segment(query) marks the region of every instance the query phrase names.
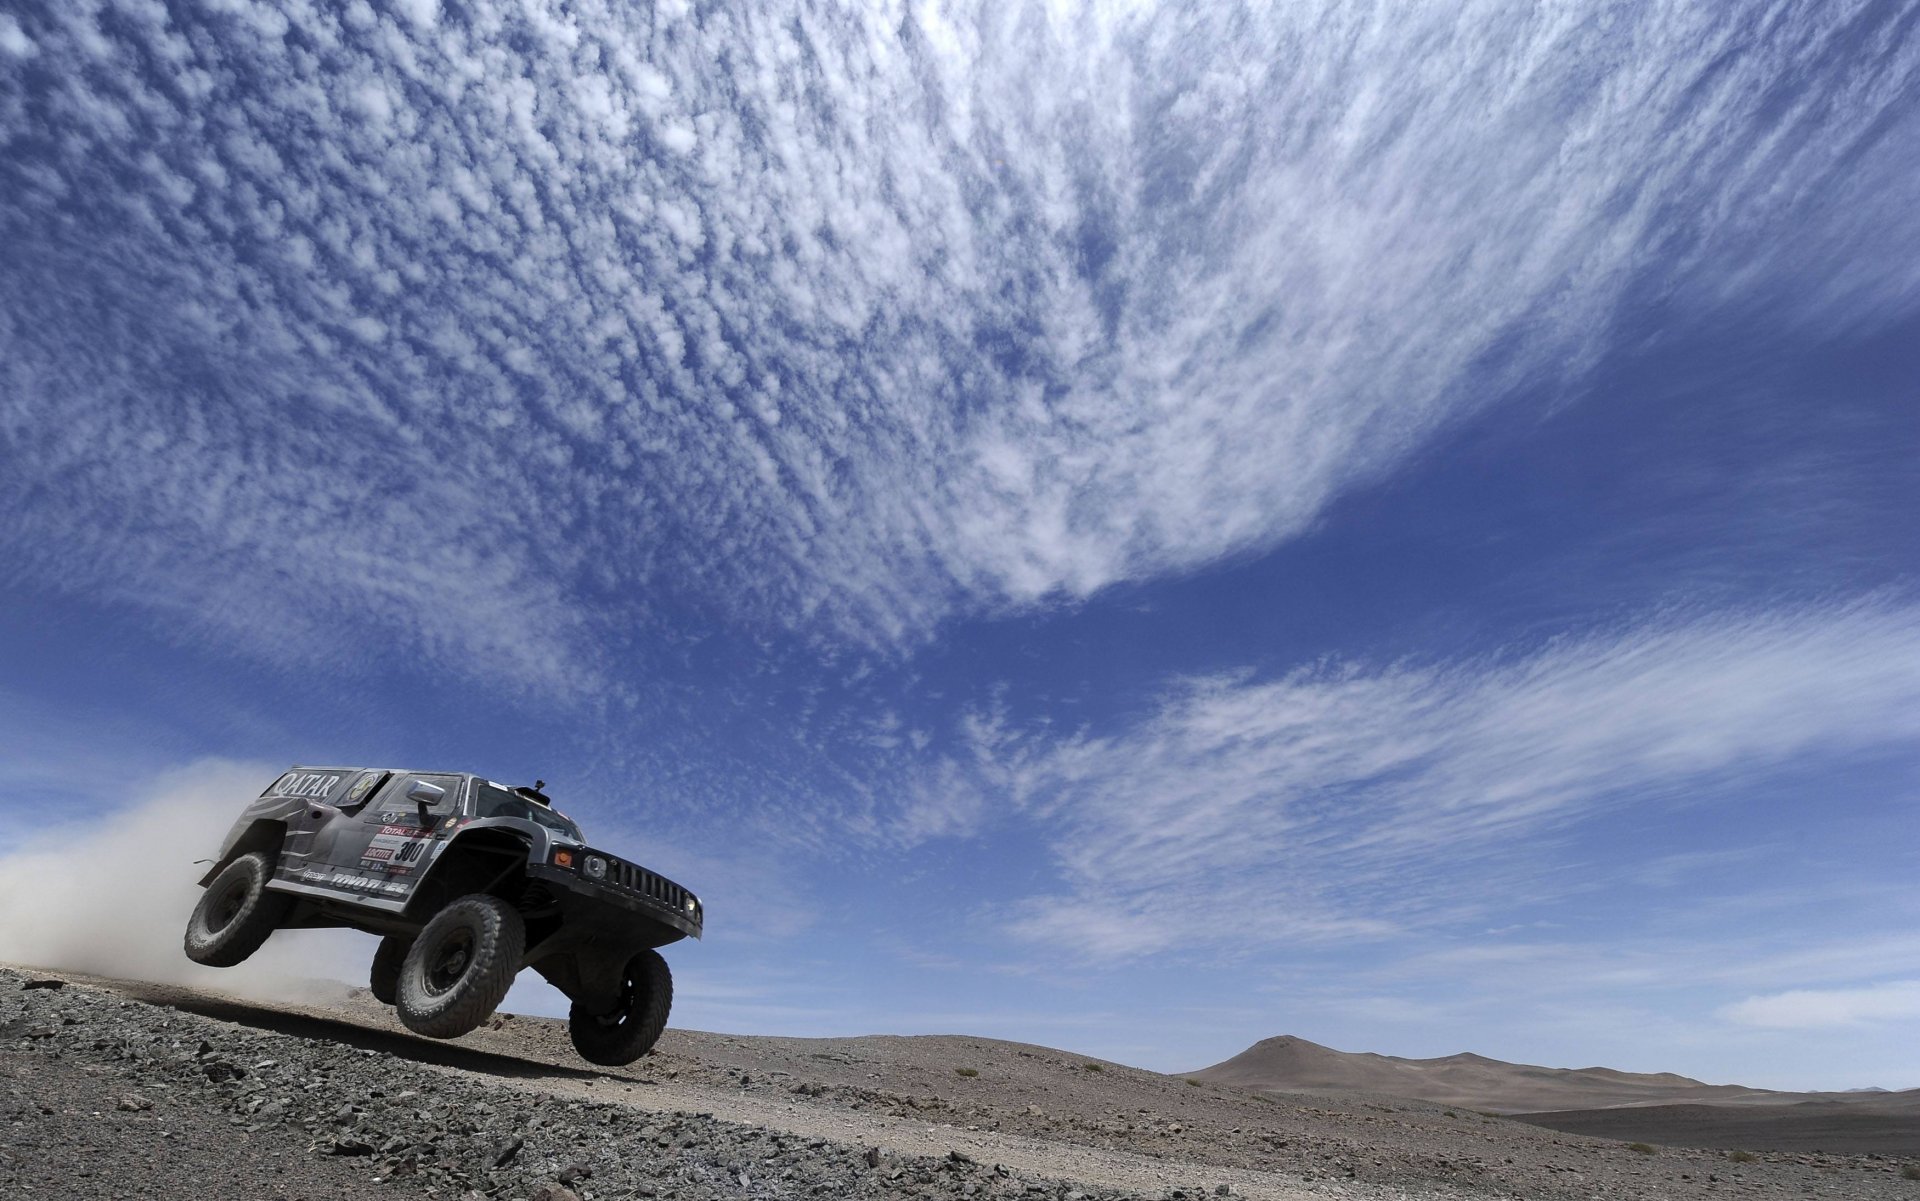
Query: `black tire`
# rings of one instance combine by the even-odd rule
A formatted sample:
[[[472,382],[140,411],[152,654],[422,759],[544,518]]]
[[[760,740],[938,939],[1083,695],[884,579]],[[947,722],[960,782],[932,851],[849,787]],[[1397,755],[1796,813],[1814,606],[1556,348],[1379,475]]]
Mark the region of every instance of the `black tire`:
[[[625,967],[622,1000],[611,1014],[596,1014],[577,1001],[570,1007],[569,1032],[575,1049],[586,1061],[603,1066],[623,1066],[649,1053],[665,1029],[672,1000],[672,982],[669,967],[657,951],[649,949],[638,953]]]
[[[389,1006],[396,1004],[399,977],[405,958],[413,943],[412,939],[397,935],[390,935],[383,938],[376,949],[371,966],[369,988],[375,999]]]
[[[519,969],[526,936],[521,914],[505,902],[483,893],[459,898],[440,911],[420,932],[402,961],[396,991],[396,1007],[401,1023],[417,1034],[442,1039],[458,1037],[482,1025],[505,996]]]
[[[208,966],[229,967],[243,962],[259,949],[285,918],[292,898],[265,890],[273,869],[273,856],[260,850],[236,858],[206,887],[189,920],[184,937],[184,951],[192,961]]]

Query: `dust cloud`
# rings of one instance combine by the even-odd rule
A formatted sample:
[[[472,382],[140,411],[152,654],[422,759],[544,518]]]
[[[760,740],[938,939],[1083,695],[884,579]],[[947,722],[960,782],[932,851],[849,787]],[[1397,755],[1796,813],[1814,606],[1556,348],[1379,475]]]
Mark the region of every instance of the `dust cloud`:
[[[197,883],[223,837],[243,807],[281,768],[214,759],[165,774],[119,803],[104,801],[96,813],[61,812],[21,845],[0,849],[0,962],[185,986],[272,1001],[317,1000],[344,995],[348,982],[363,984],[375,943],[369,936],[348,931],[279,931],[247,963],[228,969],[206,968],[187,959],[181,946],[186,922],[201,893]]]

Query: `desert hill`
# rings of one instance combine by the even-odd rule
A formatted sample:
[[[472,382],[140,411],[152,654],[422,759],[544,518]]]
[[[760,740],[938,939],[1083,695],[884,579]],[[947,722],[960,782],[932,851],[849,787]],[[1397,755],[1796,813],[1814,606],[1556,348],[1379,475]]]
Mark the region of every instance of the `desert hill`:
[[[1201,1080],[1270,1092],[1374,1093],[1504,1114],[1581,1111],[1650,1106],[1769,1106],[1811,1103],[1902,1111],[1920,1118],[1920,1090],[1891,1093],[1880,1089],[1830,1093],[1789,1093],[1732,1085],[1713,1085],[1672,1073],[1635,1073],[1600,1067],[1569,1069],[1510,1063],[1470,1053],[1426,1059],[1338,1051],[1292,1035],[1265,1039],[1223,1062],[1190,1074]]]
[[[1417,1101],[1260,1092],[1138,1069],[1062,1050],[964,1035],[797,1038],[670,1030],[652,1055],[622,1069],[595,1069],[573,1054],[561,1021],[503,1014],[463,1039],[440,1043],[415,1037],[366,992],[335,985],[296,999],[255,999],[192,987],[0,967],[0,1195],[70,1201],[136,1196],[149,1201],[255,1201],[262,1197],[404,1201],[673,1197],[678,1201],[775,1201],[824,1196],[869,1201],[1160,1201],[1225,1196],[1264,1201],[1473,1201],[1501,1195],[1539,1201],[1590,1201],[1595,1196],[1704,1201],[1738,1192],[1745,1201],[1793,1201],[1814,1194],[1869,1201],[1910,1201],[1919,1167],[1858,1138],[1850,1124],[1750,1132],[1810,1150],[1645,1148]],[[1660,1116],[1653,1106],[1604,1113]]]

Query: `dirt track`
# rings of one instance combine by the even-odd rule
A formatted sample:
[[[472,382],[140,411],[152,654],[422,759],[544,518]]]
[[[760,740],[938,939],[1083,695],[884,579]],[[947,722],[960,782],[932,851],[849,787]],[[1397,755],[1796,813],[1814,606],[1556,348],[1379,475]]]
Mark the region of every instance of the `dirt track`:
[[[1571,1136],[1462,1111],[1383,1098],[1264,1097],[1033,1047],[964,1037],[803,1040],[670,1032],[656,1054],[624,1071],[591,1070],[572,1056],[561,1023],[513,1017],[451,1044],[417,1039],[364,994],[331,1004],[271,1005],[164,986],[79,979],[63,989],[22,991],[22,974],[0,970],[0,1059],[16,1108],[0,1151],[0,1184],[37,1182],[36,1196],[112,1196],[101,1182],[38,1172],[32,1161],[71,1141],[34,1093],[134,1090],[154,1106],[123,1117],[167,1111],[174,1126],[219,1121],[239,1131],[232,1156],[265,1156],[288,1197],[359,1195],[303,1173],[337,1174],[348,1161],[387,1195],[528,1197],[576,1167],[570,1186],[582,1197],[1021,1196],[1163,1197],[1231,1194],[1260,1198],[1829,1196],[1910,1198],[1919,1194],[1891,1159],[1764,1153],[1740,1163],[1721,1152],[1635,1151],[1621,1143]],[[220,1190],[170,1191],[179,1170],[164,1157],[119,1164],[114,1183],[132,1197],[254,1195]],[[207,1057],[271,1064],[240,1079],[210,1079]],[[518,1136],[526,1145],[504,1169],[491,1166],[497,1147]]]

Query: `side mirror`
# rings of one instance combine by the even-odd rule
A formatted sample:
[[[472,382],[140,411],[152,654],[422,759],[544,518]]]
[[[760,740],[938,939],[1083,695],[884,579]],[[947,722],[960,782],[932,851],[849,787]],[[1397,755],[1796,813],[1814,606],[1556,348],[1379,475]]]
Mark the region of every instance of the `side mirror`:
[[[419,819],[424,826],[427,822],[429,809],[438,804],[446,796],[446,790],[423,780],[414,780],[409,785],[405,794],[406,799],[418,805]]]
[[[438,804],[445,796],[445,789],[423,780],[416,780],[411,782],[405,795],[406,799],[417,804],[430,807]]]

